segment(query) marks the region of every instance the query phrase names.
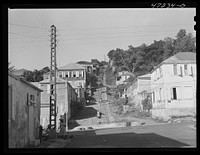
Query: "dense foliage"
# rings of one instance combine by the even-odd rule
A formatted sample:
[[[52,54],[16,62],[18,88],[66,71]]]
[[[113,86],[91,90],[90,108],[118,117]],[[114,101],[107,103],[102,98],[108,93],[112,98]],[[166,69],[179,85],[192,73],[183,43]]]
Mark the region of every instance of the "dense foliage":
[[[186,34],[186,30],[182,29],[177,33],[177,35],[175,39],[168,37],[163,40],[157,41],[149,45],[143,44],[142,45],[137,47],[133,47],[132,45],[128,46],[127,50],[116,48],[116,50],[112,50],[106,55],[109,57],[110,65],[114,69],[116,73],[122,70],[126,70],[133,73],[136,77],[140,75],[145,74],[149,72],[156,66],[164,60],[175,54],[179,52],[196,52],[196,47],[195,43],[196,37],[193,37],[191,33]]]
[[[31,82],[38,82],[43,80],[43,74],[49,72],[50,70],[50,68],[48,67],[44,67],[44,68],[40,70],[36,70],[36,69],[33,71],[25,71],[22,76],[28,81]]]

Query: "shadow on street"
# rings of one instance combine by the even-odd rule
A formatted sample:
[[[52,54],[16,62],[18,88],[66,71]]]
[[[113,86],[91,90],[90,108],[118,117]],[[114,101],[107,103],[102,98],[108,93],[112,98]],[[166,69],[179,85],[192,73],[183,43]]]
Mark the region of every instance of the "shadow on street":
[[[79,147],[81,148],[85,147],[89,148],[91,147],[93,148],[98,147],[96,148],[105,147],[111,147],[134,148],[170,148],[176,148],[185,146],[189,146],[188,144],[180,142],[176,140],[169,138],[153,133],[145,133],[137,134],[132,132],[130,133],[121,133],[96,135],[94,131],[84,131],[84,135],[83,135],[76,137],[78,139],[74,139],[67,147],[71,148],[75,147],[75,148]]]

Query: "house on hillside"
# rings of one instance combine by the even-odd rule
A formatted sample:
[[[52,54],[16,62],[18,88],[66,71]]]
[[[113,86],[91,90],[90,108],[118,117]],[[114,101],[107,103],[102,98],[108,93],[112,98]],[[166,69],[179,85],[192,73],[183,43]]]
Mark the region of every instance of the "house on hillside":
[[[68,64],[62,67],[58,68],[58,76],[61,78],[67,80],[74,88],[74,86],[78,87],[80,86],[85,89],[86,83],[86,69],[80,65],[75,63],[72,63]]]
[[[21,148],[28,147],[31,145],[38,145],[40,141],[39,140],[39,132],[40,118],[40,114],[41,94],[42,90],[32,84],[21,78],[10,73],[8,75],[8,147],[11,148]]]
[[[74,88],[65,80],[58,77],[56,79],[56,85],[57,103],[56,101],[57,110],[56,127],[58,131],[60,124],[59,118],[60,119],[61,117],[64,118],[66,127],[66,132],[68,129],[68,121],[70,118],[74,113],[76,105],[79,99],[78,98],[78,94],[76,93]],[[40,119],[41,125],[46,129],[49,123],[49,118],[50,100],[50,79],[44,79],[43,81],[37,82],[35,82],[31,83],[37,86],[44,91],[41,94],[41,114]]]
[[[193,115],[196,111],[196,53],[186,52],[180,52],[165,60],[156,67],[151,71],[151,84],[152,106],[153,106],[152,113],[152,117],[168,117],[176,115]]]
[[[132,82],[131,83],[127,89],[127,95],[129,99],[130,104],[131,103],[135,103],[133,104],[139,107],[141,107],[141,103],[143,99],[144,100],[150,92],[151,88],[151,75],[149,74],[144,74],[146,75],[139,76]]]
[[[116,85],[124,84],[128,82],[129,81],[124,81],[127,80],[132,76],[134,76],[134,74],[130,72],[126,71],[120,71],[122,72],[118,72],[118,75],[116,81]]]

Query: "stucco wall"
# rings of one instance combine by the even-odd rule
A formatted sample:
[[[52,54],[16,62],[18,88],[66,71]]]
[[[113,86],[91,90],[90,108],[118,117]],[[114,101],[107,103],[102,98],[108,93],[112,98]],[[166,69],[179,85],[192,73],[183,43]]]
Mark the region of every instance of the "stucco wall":
[[[62,82],[64,83],[57,83],[56,87],[57,89],[57,102],[56,104],[57,108],[56,127],[58,131],[60,124],[59,118],[60,120],[60,116],[65,114],[66,112],[66,131],[68,128],[68,121],[71,116],[71,107],[72,101],[76,102],[77,100],[77,95],[71,85],[67,82]],[[41,122],[41,125],[45,128],[48,126],[49,122],[49,109],[50,109],[49,105],[50,101],[50,94],[48,94],[47,87],[48,84],[49,86],[49,83],[41,83],[40,85],[40,89],[44,90],[44,92],[42,92],[41,97],[42,102],[41,103],[41,114],[40,118]]]
[[[12,88],[12,99],[11,104],[9,110],[9,121],[8,119],[9,125],[9,133],[8,131],[9,137],[9,147],[12,148],[20,148],[28,146],[29,141],[30,139],[29,138],[39,139],[39,135],[40,115],[40,92],[19,80],[17,80],[9,75],[9,84]],[[27,94],[31,94],[35,96],[36,103],[35,106],[30,107],[27,104]],[[33,112],[33,115],[29,115],[30,108],[32,108]],[[33,128],[29,128],[30,124]],[[34,122],[29,122],[31,120]],[[29,118],[31,117],[32,119]]]
[[[41,114],[40,118],[41,122],[41,124],[45,129],[48,126],[49,122],[49,118],[50,100],[50,93],[51,92],[47,91],[47,87],[49,87],[49,83],[41,83],[40,85],[40,89],[44,90],[43,91],[41,94]],[[66,89],[65,83],[57,83],[56,87],[57,99],[56,105],[57,107],[57,116],[56,120],[57,130],[59,126],[59,120],[61,114],[62,116],[65,112],[67,115],[68,107],[68,103],[66,101],[67,91],[67,87]]]
[[[154,117],[167,117],[171,115],[178,115],[176,116],[183,115],[187,115],[193,113],[190,111],[196,111],[196,76],[185,75],[184,70],[183,72],[183,76],[175,75],[174,76],[173,64],[165,64],[160,67],[162,67],[163,75],[155,81],[153,79],[156,79],[156,72],[151,73],[152,79],[152,81],[151,92],[154,92],[155,96],[155,103],[153,100],[153,104],[152,115]],[[180,73],[180,69],[178,69],[181,65],[183,69],[184,68],[184,64],[178,64],[177,67],[177,71],[179,75]],[[173,99],[173,88],[176,89],[176,93],[177,99]],[[194,64],[189,64],[188,66],[190,67],[196,65]]]

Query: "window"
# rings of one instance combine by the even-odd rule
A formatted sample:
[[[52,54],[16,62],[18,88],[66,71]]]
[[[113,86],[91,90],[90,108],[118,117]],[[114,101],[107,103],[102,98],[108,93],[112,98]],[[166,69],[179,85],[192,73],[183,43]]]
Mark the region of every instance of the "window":
[[[172,88],[172,100],[175,100],[183,98],[182,97],[182,91],[181,87],[176,87]]]
[[[79,71],[76,71],[76,77],[79,77]]]
[[[188,75],[188,68],[186,63],[184,66],[185,75]]]
[[[59,72],[59,77],[62,78],[62,72]]]
[[[173,65],[174,75],[177,75],[177,64],[175,64]]]
[[[73,71],[72,74],[73,77],[76,77],[76,71]]]
[[[172,98],[173,100],[177,100],[177,95],[176,88],[172,88]]]
[[[79,71],[79,77],[83,77],[83,73],[82,72],[84,71]]]
[[[183,73],[182,66],[180,66],[180,76],[183,76]]]
[[[68,71],[65,72],[65,77],[68,77],[66,78],[70,77],[70,72]]]
[[[191,65],[191,76],[193,76],[194,75],[193,68]]]
[[[31,102],[35,102],[35,96],[34,95],[30,95],[30,100]]]

